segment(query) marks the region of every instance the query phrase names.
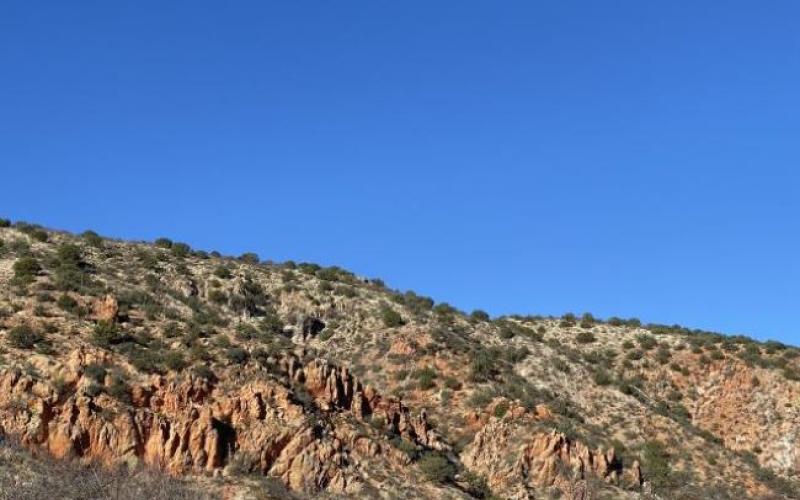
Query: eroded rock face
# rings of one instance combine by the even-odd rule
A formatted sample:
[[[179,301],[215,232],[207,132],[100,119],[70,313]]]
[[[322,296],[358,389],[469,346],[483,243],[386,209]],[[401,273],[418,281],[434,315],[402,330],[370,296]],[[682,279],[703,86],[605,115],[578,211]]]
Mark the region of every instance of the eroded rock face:
[[[345,421],[334,424],[337,415],[346,415],[358,420],[379,414],[396,433],[419,445],[443,448],[441,440],[429,427],[424,413],[416,417],[399,401],[383,398],[359,382],[346,370],[316,359],[304,366],[296,357],[287,358],[282,363],[298,390],[307,391],[319,409],[332,417],[332,421],[314,419],[299,401],[295,391],[272,380],[251,378],[241,387],[216,388],[205,379],[188,376],[176,380],[154,375],[150,382],[131,386],[132,406],[124,407],[103,393],[93,398],[76,389],[83,384],[82,372],[87,363],[103,361],[103,353],[82,351],[70,354],[62,370],[66,386],[61,392],[17,370],[0,372],[0,432],[17,437],[25,446],[46,450],[58,458],[78,458],[109,464],[140,461],[175,474],[218,474],[235,459],[250,470],[280,478],[291,489],[310,491],[326,488],[334,492],[351,493],[360,491],[362,479],[355,464],[362,457],[404,460],[383,442],[369,437]]]
[[[467,468],[486,477],[493,489],[516,498],[531,498],[536,488],[555,486],[565,489],[572,489],[575,482],[593,477],[609,483],[638,487],[641,483],[641,473],[637,462],[626,466],[617,458],[614,449],[602,450],[592,450],[582,443],[571,440],[562,433],[556,431],[531,433],[509,421],[495,419],[482,428],[461,456],[463,462]]]
[[[98,321],[116,322],[119,311],[119,305],[117,299],[111,295],[106,295],[106,296],[94,302],[93,307],[93,318]]]

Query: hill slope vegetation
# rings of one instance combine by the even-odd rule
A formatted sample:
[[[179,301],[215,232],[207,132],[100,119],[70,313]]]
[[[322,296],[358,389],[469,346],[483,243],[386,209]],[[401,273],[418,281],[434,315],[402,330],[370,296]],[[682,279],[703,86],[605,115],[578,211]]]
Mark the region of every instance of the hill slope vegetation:
[[[113,241],[88,230],[80,236],[0,219],[0,434],[6,444],[0,457],[0,486],[36,497],[54,476],[85,485],[86,468],[110,478],[101,484],[125,484],[155,498],[198,498],[198,490],[213,498],[353,497],[358,498],[798,498],[800,461],[800,350],[791,346],[664,325],[642,325],[638,320],[574,315],[490,317],[481,311],[466,313],[414,293],[390,290],[380,280],[362,278],[340,268],[290,262],[261,262],[256,254],[226,257],[162,237],[153,243]],[[61,484],[59,495],[69,498],[69,488]]]

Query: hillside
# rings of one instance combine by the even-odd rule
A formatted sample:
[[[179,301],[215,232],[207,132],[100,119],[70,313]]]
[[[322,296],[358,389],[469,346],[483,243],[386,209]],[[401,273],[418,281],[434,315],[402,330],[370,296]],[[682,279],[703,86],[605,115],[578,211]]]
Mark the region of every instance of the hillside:
[[[230,258],[162,238],[153,243],[116,241],[90,232],[78,235],[0,220],[0,433],[7,444],[0,454],[0,486],[9,498],[46,498],[40,485],[54,477],[80,478],[88,469],[161,494],[152,498],[199,498],[198,490],[213,498],[353,497],[358,498],[698,498],[800,498],[800,349],[782,344],[616,318],[519,316],[492,318],[478,310],[468,314],[416,294],[391,290],[379,280],[362,278],[340,268],[289,262],[261,262],[254,253]],[[69,488],[61,486],[58,495],[70,499]],[[53,475],[53,467],[72,471]]]

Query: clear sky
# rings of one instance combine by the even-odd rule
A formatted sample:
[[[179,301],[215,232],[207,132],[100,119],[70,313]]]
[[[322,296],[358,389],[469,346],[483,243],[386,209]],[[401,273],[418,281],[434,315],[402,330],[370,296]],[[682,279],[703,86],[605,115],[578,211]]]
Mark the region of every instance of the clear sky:
[[[468,310],[480,307],[494,314],[589,312],[601,317],[617,315],[800,343],[800,4],[796,1],[480,1],[86,2],[8,0],[0,10],[0,215],[75,231],[91,228],[105,235],[129,239],[171,238],[232,255],[252,250],[265,259],[333,263]]]

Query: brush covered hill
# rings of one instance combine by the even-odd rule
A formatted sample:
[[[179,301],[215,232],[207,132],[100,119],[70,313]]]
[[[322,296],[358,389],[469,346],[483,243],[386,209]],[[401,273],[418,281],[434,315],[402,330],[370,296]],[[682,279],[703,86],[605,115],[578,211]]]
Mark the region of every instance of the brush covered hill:
[[[63,498],[87,497],[52,479],[61,476],[84,488],[87,467],[102,484],[158,485],[152,498],[200,498],[199,491],[211,498],[630,498],[701,499],[800,498],[800,350],[792,346],[616,318],[513,316],[492,319],[480,310],[467,314],[412,292],[402,293],[339,268],[307,264],[260,262],[256,254],[226,257],[163,238],[151,243],[108,240],[90,231],[77,235],[0,219],[0,489],[10,498],[43,498],[46,483]]]

